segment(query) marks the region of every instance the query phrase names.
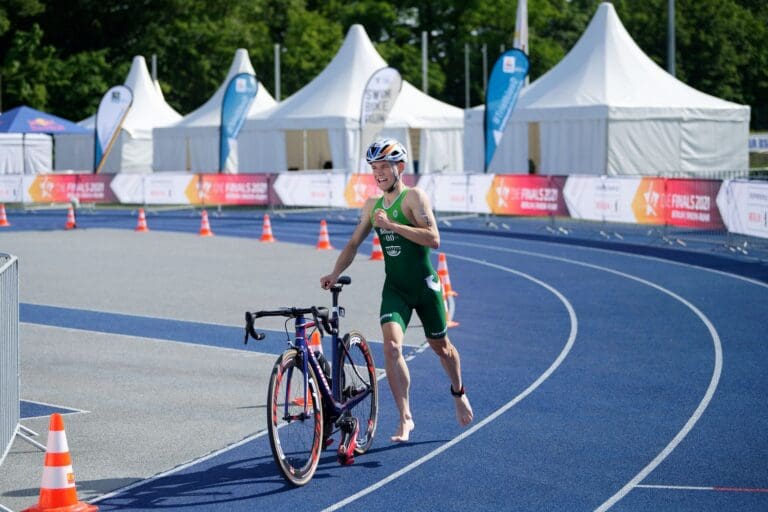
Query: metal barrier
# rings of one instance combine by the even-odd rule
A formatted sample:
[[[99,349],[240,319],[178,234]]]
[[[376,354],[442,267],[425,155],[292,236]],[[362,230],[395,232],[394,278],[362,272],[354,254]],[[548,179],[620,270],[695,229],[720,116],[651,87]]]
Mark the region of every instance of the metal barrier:
[[[19,296],[18,273],[18,258],[8,254],[0,253],[0,463],[1,465],[10,448],[19,427],[20,411],[20,360],[19,337]]]

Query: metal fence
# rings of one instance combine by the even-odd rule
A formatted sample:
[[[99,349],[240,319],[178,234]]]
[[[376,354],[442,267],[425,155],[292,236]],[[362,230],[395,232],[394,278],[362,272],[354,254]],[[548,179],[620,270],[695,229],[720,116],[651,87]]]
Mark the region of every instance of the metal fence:
[[[18,428],[20,415],[20,360],[19,337],[19,297],[18,274],[18,258],[8,254],[0,253],[0,463],[1,465],[10,448]]]

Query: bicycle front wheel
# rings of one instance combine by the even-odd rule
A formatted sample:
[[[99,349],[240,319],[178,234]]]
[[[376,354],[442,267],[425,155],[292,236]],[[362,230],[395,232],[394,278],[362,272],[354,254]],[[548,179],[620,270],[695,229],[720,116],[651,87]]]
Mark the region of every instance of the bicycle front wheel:
[[[297,350],[291,349],[284,352],[278,359],[273,368],[269,383],[267,403],[268,413],[268,431],[273,457],[283,476],[288,482],[296,486],[301,486],[309,482],[315,473],[319,460],[322,441],[323,423],[322,404],[317,385],[316,375],[311,366],[307,366],[307,375],[304,374],[301,358]]]
[[[376,374],[376,370],[370,350],[363,335],[355,330],[344,336],[342,341],[343,345],[338,352],[339,359],[334,366],[339,372],[341,394],[342,403],[362,393],[367,393],[366,397],[350,410],[351,415],[357,419],[359,428],[356,444],[355,453],[363,455],[371,446],[377,425],[378,403],[378,382]]]

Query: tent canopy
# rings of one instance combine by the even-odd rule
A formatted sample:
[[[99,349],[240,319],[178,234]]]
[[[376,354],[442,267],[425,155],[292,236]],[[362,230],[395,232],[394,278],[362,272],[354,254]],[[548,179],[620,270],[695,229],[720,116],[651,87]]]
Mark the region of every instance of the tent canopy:
[[[23,105],[7,111],[0,116],[0,132],[5,133],[40,133],[47,134],[70,133],[75,133],[88,134],[89,130],[63,118],[37,110]]]
[[[351,26],[340,49],[328,65],[308,84],[259,118],[246,120],[241,137],[249,142],[240,144],[240,161],[250,166],[248,172],[281,171],[292,167],[305,168],[319,168],[324,161],[332,161],[335,168],[357,172],[361,155],[360,140],[360,123],[362,96],[369,78],[373,73],[387,64],[374,47],[362,26],[357,24]],[[403,82],[402,89],[388,117],[382,134],[398,138],[405,144],[410,156],[409,169],[414,160],[419,161],[420,172],[430,172],[442,170],[461,171],[463,167],[462,145],[463,129],[463,115],[462,110],[437,100],[418,90],[407,82]]]
[[[657,175],[675,173],[693,174],[703,172],[748,168],[747,143],[750,109],[703,93],[676,79],[656,64],[639,48],[620,21],[612,4],[604,1],[600,5],[588,26],[576,44],[558,64],[522,91],[490,168],[492,172],[528,172],[530,162],[542,174],[626,174]],[[466,119],[478,131],[483,129],[475,112],[469,111]],[[482,169],[481,156],[474,151],[469,168]],[[477,142],[478,136],[472,133],[471,138]]]
[[[539,120],[569,117],[610,117],[616,119],[645,119],[649,117],[664,118],[687,116],[711,119],[722,119],[723,114],[733,120],[749,119],[749,108],[702,93],[678,80],[656,64],[635,42],[621,22],[612,3],[604,2],[600,6],[584,33],[567,55],[554,67],[532,84],[519,100],[517,108],[521,116]]]
[[[115,143],[102,170],[105,173],[152,173],[152,131],[155,127],[169,125],[181,119],[181,115],[166,103],[149,73],[144,56],[135,56],[124,84],[133,92],[133,101],[126,115]],[[92,132],[88,135],[56,135],[57,156],[56,161],[56,169],[93,170],[94,162],[94,137]],[[83,127],[92,129],[95,125],[95,115],[77,123]]]
[[[154,148],[153,167],[155,171],[173,171],[216,172],[219,166],[219,144],[222,103],[230,80],[238,74],[247,73],[255,76],[255,72],[246,49],[237,49],[226,77],[214,94],[201,106],[174,124],[156,128],[154,132]],[[251,104],[246,118],[256,118],[262,116],[264,112],[275,106],[276,102],[263,83],[259,82],[256,96]]]

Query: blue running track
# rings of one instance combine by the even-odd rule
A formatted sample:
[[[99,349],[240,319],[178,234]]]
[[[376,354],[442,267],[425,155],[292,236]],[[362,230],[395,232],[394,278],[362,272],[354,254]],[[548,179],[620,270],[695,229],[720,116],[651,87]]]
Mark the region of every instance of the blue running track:
[[[464,430],[456,424],[446,378],[429,348],[408,349],[412,406],[417,424],[410,443],[392,445],[387,438],[395,430],[397,415],[386,382],[381,382],[380,421],[374,447],[349,467],[338,466],[333,449],[325,453],[313,482],[302,488],[287,487],[274,466],[265,432],[259,432],[238,444],[96,500],[101,511],[162,509],[199,511],[308,510],[388,511],[547,510],[666,510],[725,511],[768,510],[768,382],[765,319],[768,308],[768,270],[764,262],[730,257],[713,252],[670,250],[626,241],[618,244],[547,236],[545,230],[490,232],[481,219],[466,219],[441,228],[443,252],[447,254],[453,288],[458,291],[456,317],[460,324],[449,333],[461,354],[465,384],[475,412],[475,422]],[[232,327],[190,323],[25,304],[21,308],[22,321],[196,343],[237,336]],[[333,246],[341,247],[354,227],[354,212],[319,212],[272,217],[272,229],[280,242],[315,244],[318,220],[327,217]],[[225,212],[210,217],[215,234],[259,238],[262,212]],[[151,214],[148,218],[152,230],[197,232],[200,217],[191,212]],[[134,229],[136,217],[129,212],[100,212],[78,216],[79,229],[102,227]],[[61,213],[38,212],[14,216],[12,229],[61,229]],[[250,344],[244,349],[277,353],[284,341],[273,332],[266,344]],[[208,336],[208,331],[227,330],[226,336]],[[383,361],[378,344],[375,360]]]

